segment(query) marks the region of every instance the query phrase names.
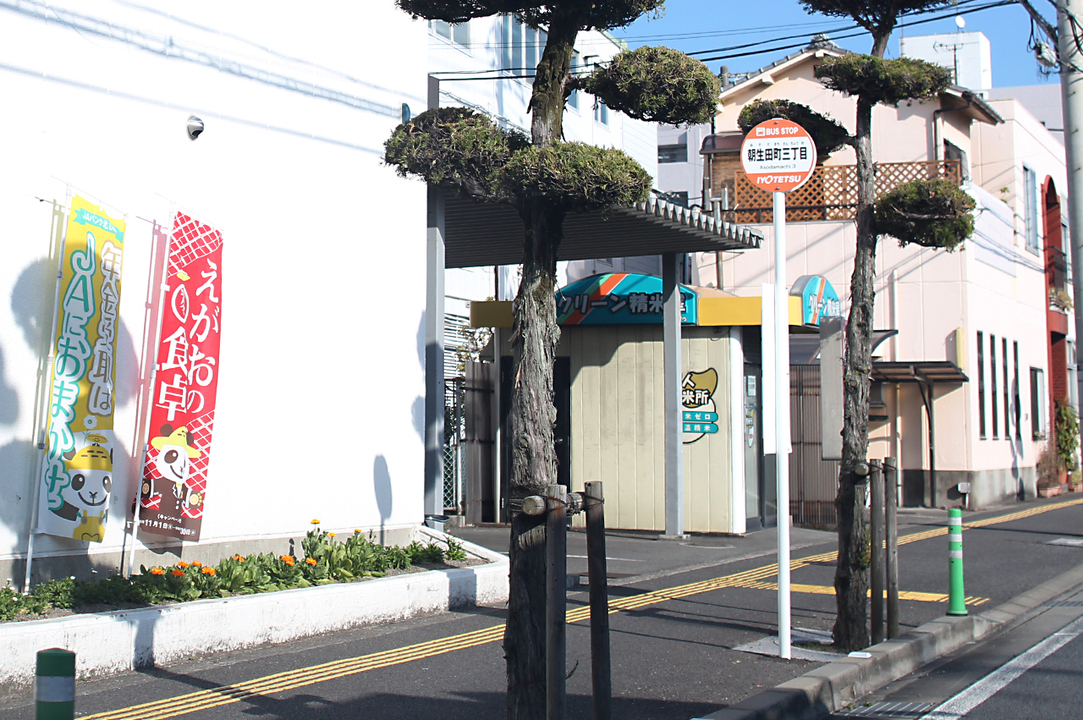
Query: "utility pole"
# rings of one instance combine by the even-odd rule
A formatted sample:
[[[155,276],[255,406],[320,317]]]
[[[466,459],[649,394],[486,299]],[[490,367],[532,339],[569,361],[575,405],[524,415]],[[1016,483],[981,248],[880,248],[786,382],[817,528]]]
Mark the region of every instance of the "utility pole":
[[[1083,163],[1083,133],[1076,122],[1083,121],[1083,73],[1080,69],[1083,57],[1073,24],[1073,18],[1078,18],[1083,7],[1083,0],[1061,0],[1056,3],[1058,28],[1057,39],[1062,94],[1063,134],[1066,156],[1066,169],[1068,188],[1069,229],[1073,277],[1074,311],[1077,343],[1083,336]],[[1080,393],[1076,396],[1083,398],[1083,373],[1078,378]]]

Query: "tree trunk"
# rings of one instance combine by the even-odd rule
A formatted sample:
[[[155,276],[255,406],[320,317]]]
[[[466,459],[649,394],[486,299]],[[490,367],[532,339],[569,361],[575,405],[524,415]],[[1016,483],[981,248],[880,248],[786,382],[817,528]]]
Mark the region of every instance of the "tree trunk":
[[[525,233],[522,279],[513,307],[514,327],[512,337],[515,371],[511,396],[510,421],[511,454],[509,510],[513,516],[509,552],[510,567],[509,604],[504,640],[508,687],[507,704],[509,720],[544,720],[546,714],[545,609],[546,586],[545,517],[534,518],[518,512],[523,497],[544,493],[547,485],[557,483],[557,466],[554,439],[553,364],[560,335],[555,304],[557,251],[562,237],[563,207],[542,198],[526,199],[521,212]],[[564,88],[579,25],[571,18],[556,18],[551,22],[546,46],[536,72],[531,103],[533,145],[542,146],[561,138]]]
[[[843,448],[837,499],[839,551],[835,579],[837,612],[834,634],[835,645],[846,652],[868,647],[866,549],[868,530],[865,506],[868,476],[855,473],[858,463],[867,463],[869,398],[871,366],[871,335],[873,322],[876,237],[874,226],[874,203],[875,181],[871,150],[871,126],[872,104],[858,97],[855,139],[858,186],[857,247],[851,285],[851,306],[846,332],[846,349],[844,367],[844,409]]]

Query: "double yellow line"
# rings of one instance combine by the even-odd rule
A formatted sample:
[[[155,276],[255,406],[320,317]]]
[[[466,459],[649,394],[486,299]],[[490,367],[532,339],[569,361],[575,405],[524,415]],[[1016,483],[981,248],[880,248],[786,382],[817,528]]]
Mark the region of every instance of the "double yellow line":
[[[317,683],[423,659],[494,642],[503,638],[503,623],[482,629],[390,650],[283,672],[244,682],[199,691],[166,699],[88,716],[82,720],[161,720],[242,701],[249,698],[283,692]],[[642,593],[634,596],[609,599],[609,613],[613,614],[729,587],[770,589],[776,587],[764,580],[777,576],[777,563],[696,583]],[[1018,520],[1053,510],[1083,503],[1082,499],[1046,505],[964,524],[964,528],[979,528]],[[831,562],[837,558],[837,550],[792,560],[791,571],[814,563]],[[948,528],[942,527],[899,537],[900,545],[945,535]],[[568,610],[567,623],[579,622],[589,618],[589,606]],[[833,588],[822,586],[794,586],[795,591],[829,594],[834,592]],[[906,599],[940,601],[940,597],[922,593]],[[969,598],[967,603],[979,604],[986,599]]]

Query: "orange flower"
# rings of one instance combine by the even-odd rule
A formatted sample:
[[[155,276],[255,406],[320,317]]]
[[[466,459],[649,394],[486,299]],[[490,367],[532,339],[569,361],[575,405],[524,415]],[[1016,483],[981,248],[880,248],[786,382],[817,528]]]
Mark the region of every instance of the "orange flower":
[[[180,569],[173,569],[171,572],[172,575],[176,577],[183,577],[184,575],[184,571]]]
[[[360,529],[356,528],[355,528],[353,532],[358,534],[362,532]]]
[[[294,566],[295,562],[294,558],[289,555],[284,555],[280,557],[280,560],[289,566]]]
[[[333,537],[332,538],[337,536],[336,533],[332,532],[329,532],[328,535],[329,537]]]
[[[314,566],[319,562],[315,559],[310,557],[305,559],[305,562],[309,565]]]
[[[245,557],[241,555],[237,554],[235,554],[232,559],[238,562],[245,562]]]
[[[319,525],[320,523],[319,519],[314,519],[309,522],[314,525]]]
[[[190,564],[194,567],[202,567],[202,563],[198,561],[194,561]]]
[[[190,563],[184,561],[180,561],[177,563],[177,567],[182,569],[190,566]]]
[[[165,570],[160,567],[154,567],[149,571],[153,575],[165,575]]]
[[[203,574],[212,576],[216,575],[215,569],[211,567],[202,567],[201,572]]]

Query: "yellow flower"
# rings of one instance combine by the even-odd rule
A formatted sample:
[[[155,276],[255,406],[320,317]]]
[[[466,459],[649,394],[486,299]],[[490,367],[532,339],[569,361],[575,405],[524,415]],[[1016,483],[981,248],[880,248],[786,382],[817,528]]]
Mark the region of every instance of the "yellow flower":
[[[337,536],[336,533],[332,532],[329,532],[328,535],[330,537],[335,537]]]
[[[356,534],[358,534],[362,532],[361,529],[356,528],[352,531]]]
[[[311,524],[315,525],[319,525],[320,523],[319,519],[313,519],[312,521],[311,519]]]
[[[306,563],[312,566],[316,565],[318,561],[315,559],[310,557],[305,559]]]

